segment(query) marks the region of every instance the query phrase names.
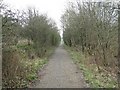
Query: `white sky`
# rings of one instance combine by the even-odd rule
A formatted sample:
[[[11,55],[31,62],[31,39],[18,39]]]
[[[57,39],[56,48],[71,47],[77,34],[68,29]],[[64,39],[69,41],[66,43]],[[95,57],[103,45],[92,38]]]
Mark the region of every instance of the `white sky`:
[[[47,13],[48,17],[52,18],[57,24],[57,25],[60,30],[61,25],[60,22],[60,18],[65,9],[66,6],[68,1],[77,1],[75,0],[2,0],[12,8],[14,9],[25,10],[29,7],[33,7],[37,9],[37,11],[38,9],[40,13]],[[105,1],[103,0],[82,0],[85,1]],[[117,0],[105,0],[108,1],[119,1]]]
[[[34,7],[38,10],[39,10],[40,13],[47,13],[48,17],[52,18],[57,24],[57,25],[60,30],[60,25],[61,27],[60,22],[60,18],[65,8],[65,4],[66,5],[68,0],[2,0],[12,8],[22,10],[28,9],[26,8],[30,7]]]

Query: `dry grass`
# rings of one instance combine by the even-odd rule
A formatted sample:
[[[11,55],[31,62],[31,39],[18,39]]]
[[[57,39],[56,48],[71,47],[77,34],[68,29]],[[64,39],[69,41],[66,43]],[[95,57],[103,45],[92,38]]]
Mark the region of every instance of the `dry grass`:
[[[65,47],[68,51],[73,59],[75,63],[75,65],[76,63],[78,67],[82,70],[85,77],[86,81],[91,87],[98,88],[102,87],[103,88],[116,88],[118,87],[117,80],[117,72],[114,71],[115,67],[114,68],[108,67],[104,67],[100,65],[99,66],[99,67],[101,71],[100,73],[99,71],[96,64],[94,60],[94,57],[89,55],[83,55],[85,54],[80,51],[76,51],[74,48],[70,48],[65,46]],[[109,70],[109,71],[105,69],[106,68],[110,69]]]

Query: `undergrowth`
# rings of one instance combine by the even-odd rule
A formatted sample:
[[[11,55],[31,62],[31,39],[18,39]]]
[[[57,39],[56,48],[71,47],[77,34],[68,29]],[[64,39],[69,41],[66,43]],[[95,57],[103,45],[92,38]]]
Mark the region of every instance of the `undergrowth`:
[[[3,50],[3,61],[2,65],[3,65],[2,69],[3,73],[2,71],[3,76],[2,81],[3,83],[2,84],[3,88],[23,88],[27,87],[26,88],[38,78],[38,71],[42,69],[43,68],[45,64],[47,64],[49,56],[52,54],[55,48],[55,47],[48,48],[47,52],[46,53],[43,57],[40,58],[36,56],[32,59],[29,59],[28,57],[27,50],[31,50],[31,52],[34,52],[34,50],[32,46],[22,45],[19,45],[15,46],[10,48],[12,49],[8,50],[9,49]]]
[[[76,51],[74,48],[69,48],[71,47],[64,46],[67,50],[72,58],[75,64],[77,64],[77,65],[81,70],[83,73],[86,83],[88,83],[90,87],[95,88],[118,88],[117,79],[116,79],[109,73],[103,72],[105,71],[100,72],[99,73],[95,64],[89,64],[91,65],[86,64],[87,60],[87,57],[81,52]]]

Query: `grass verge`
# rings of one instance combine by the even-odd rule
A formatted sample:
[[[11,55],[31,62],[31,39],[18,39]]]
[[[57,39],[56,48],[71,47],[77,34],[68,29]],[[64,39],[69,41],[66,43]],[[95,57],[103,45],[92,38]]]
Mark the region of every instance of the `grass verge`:
[[[86,64],[87,60],[87,59],[83,53],[81,52],[76,51],[74,48],[69,48],[71,47],[64,46],[65,48],[69,53],[73,60],[76,65],[77,63],[77,65],[82,71],[83,72],[86,83],[88,83],[91,88],[118,88],[117,80],[111,76],[112,75],[105,72],[103,72],[99,73],[95,64],[89,64],[91,65]]]
[[[33,44],[34,43],[32,43],[28,45],[28,44],[27,40],[26,42],[21,42],[16,44],[18,45],[14,45],[4,48],[3,47],[2,54],[3,52],[2,58],[3,62],[2,63],[2,87],[5,88],[28,88],[38,77],[38,71],[40,70],[47,64],[49,56],[51,56],[51,55],[54,51],[55,47],[52,46],[48,47],[35,48]]]

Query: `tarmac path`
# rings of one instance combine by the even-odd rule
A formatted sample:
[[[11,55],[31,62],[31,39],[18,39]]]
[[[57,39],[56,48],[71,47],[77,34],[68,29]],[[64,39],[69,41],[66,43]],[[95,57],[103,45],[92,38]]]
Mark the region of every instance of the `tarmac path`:
[[[82,73],[73,62],[68,53],[62,46],[59,46],[55,51],[54,53],[49,60],[49,63],[48,64],[43,71],[39,72],[40,79],[39,77],[39,79],[34,87],[35,88],[87,88],[87,84],[86,84],[83,76]]]

